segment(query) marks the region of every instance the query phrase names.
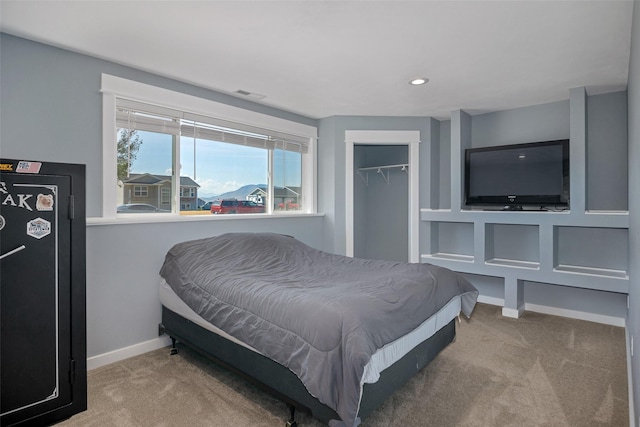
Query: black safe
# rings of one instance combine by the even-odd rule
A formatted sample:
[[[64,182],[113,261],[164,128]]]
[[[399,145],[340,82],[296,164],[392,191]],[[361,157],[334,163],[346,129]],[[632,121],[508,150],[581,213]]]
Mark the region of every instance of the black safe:
[[[87,406],[86,357],[86,255],[85,165],[5,159],[0,159],[0,426],[27,425],[39,426],[51,424],[85,410]]]

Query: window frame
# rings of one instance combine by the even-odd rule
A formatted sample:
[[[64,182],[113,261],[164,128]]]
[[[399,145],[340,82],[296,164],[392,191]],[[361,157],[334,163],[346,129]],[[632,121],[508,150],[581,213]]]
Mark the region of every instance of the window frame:
[[[302,180],[303,196],[305,201],[304,210],[297,212],[296,215],[317,213],[317,127],[304,124],[190,95],[102,73],[101,80],[101,90],[103,101],[102,121],[103,125],[103,178],[102,217],[110,219],[130,218],[129,214],[116,214],[117,193],[114,183],[117,179],[116,156],[117,149],[116,120],[116,107],[117,99],[134,101],[193,114],[205,116],[305,138],[309,141],[309,152],[302,156]],[[173,185],[172,213],[148,214],[147,218],[135,217],[147,220],[151,217],[162,216],[165,220],[169,217],[179,220],[186,217],[180,215],[180,180],[175,178]],[[174,166],[180,164],[178,145],[179,137],[174,142]],[[259,216],[278,215],[271,208]],[[269,151],[269,169],[273,168],[273,152]],[[238,219],[248,217],[240,215]],[[268,186],[274,185],[269,181]]]

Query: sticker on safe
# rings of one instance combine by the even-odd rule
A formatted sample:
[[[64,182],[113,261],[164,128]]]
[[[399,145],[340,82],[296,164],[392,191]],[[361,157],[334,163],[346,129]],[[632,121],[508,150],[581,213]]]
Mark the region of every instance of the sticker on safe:
[[[27,235],[28,235],[37,239],[40,239],[50,234],[51,232],[51,226],[50,222],[41,218],[37,218],[32,220],[27,223]]]
[[[54,198],[52,194],[38,194],[37,196],[36,209],[39,211],[51,211],[53,210],[54,202]]]
[[[41,162],[19,161],[16,168],[16,172],[19,173],[29,173],[36,174],[40,171],[42,164]]]

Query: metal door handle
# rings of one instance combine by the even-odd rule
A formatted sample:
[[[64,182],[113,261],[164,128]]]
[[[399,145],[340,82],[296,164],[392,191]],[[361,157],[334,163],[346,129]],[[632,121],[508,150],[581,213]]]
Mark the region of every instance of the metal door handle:
[[[18,252],[26,248],[25,245],[22,245],[0,256],[0,259],[2,259]]]

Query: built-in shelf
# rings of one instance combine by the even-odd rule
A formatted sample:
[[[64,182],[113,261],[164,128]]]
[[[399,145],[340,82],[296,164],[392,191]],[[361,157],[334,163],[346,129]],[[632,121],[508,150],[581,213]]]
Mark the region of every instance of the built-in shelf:
[[[422,208],[420,212],[421,221],[456,222],[474,222],[478,224],[486,223],[534,225],[549,224],[561,226],[594,227],[619,228],[629,228],[629,216],[627,211],[578,211],[548,212],[510,211],[457,210],[447,209],[428,209]]]
[[[474,256],[470,255],[457,254],[451,253],[434,253],[432,254],[423,254],[422,257],[428,259],[428,258],[437,259],[456,261],[465,262],[470,262],[470,263],[474,262]]]
[[[421,260],[467,274],[480,284],[487,278],[497,279],[502,286],[503,295],[493,289],[491,297],[504,297],[503,314],[517,317],[525,310],[525,288],[534,289],[539,285],[559,285],[562,289],[548,291],[564,295],[572,294],[572,288],[611,294],[628,294],[630,284],[628,272],[630,262],[628,247],[630,218],[625,199],[627,191],[624,174],[603,178],[588,166],[588,154],[594,150],[607,149],[608,137],[597,136],[592,144],[587,144],[588,132],[603,132],[608,135],[612,130],[608,127],[597,130],[602,124],[595,118],[595,127],[587,126],[587,96],[584,88],[571,89],[569,103],[525,109],[505,115],[487,116],[477,119],[461,111],[454,111],[451,116],[449,141],[437,140],[429,146],[431,183],[421,196],[420,220],[425,224],[421,228]],[[528,122],[535,123],[529,131],[537,136],[536,129],[553,117],[555,129],[571,140],[571,177],[570,181],[571,205],[568,210],[529,210],[517,211],[470,208],[464,204],[465,179],[464,158],[466,149],[492,144],[497,140],[507,144],[516,135],[527,134],[519,126]],[[617,164],[622,158],[625,133],[613,131],[618,150],[615,162],[598,168],[606,171],[615,166],[626,167],[626,163]],[[597,117],[592,107],[590,118]],[[513,126],[508,122],[518,117]]]
[[[554,268],[554,272],[567,273],[578,274],[592,276],[598,276],[610,278],[628,279],[628,275],[626,271],[622,270],[608,269],[602,268],[588,267],[572,265],[559,265]]]
[[[526,261],[510,259],[494,258],[493,259],[487,260],[485,264],[491,265],[508,267],[521,268],[531,269],[535,270],[539,270],[540,266],[540,262]]]
[[[490,265],[497,265],[509,267],[539,269],[540,254],[539,247],[540,233],[538,225],[528,224],[511,224],[487,223],[485,226],[484,240],[485,244],[485,262]],[[513,238],[518,235],[517,239]]]
[[[587,215],[611,215],[628,216],[629,212],[626,210],[588,210],[584,213]]]

